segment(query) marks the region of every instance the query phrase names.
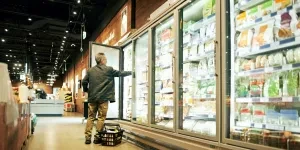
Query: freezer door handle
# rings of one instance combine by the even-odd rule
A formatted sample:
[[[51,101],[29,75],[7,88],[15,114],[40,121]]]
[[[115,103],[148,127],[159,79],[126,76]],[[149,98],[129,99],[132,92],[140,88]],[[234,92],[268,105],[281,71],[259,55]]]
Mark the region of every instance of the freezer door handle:
[[[216,40],[214,40],[214,56],[215,62],[214,63],[216,64],[216,54],[218,43],[218,41]],[[216,65],[215,66],[215,76],[218,77],[217,70],[216,69]]]

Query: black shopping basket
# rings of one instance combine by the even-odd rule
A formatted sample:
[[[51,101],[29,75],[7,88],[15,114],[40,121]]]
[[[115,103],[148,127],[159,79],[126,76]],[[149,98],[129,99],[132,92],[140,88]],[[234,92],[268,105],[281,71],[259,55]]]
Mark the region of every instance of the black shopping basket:
[[[99,132],[101,143],[102,145],[107,146],[114,146],[120,144],[122,140],[122,137],[124,130],[122,130],[119,124],[109,123],[105,123],[103,129],[103,131]]]

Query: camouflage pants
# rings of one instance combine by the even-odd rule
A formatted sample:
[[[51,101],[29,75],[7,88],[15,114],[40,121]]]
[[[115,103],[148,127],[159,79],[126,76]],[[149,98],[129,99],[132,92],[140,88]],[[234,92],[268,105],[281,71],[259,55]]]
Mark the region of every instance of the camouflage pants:
[[[96,120],[97,120],[96,129],[96,133],[94,137],[94,139],[99,139],[99,135],[98,132],[100,132],[102,130],[107,113],[108,109],[108,103],[110,102],[107,102],[103,103],[89,103],[88,106],[88,117],[85,131],[85,135],[86,139],[91,139],[93,126],[94,125],[94,121],[96,117],[97,112],[98,112],[98,116]]]

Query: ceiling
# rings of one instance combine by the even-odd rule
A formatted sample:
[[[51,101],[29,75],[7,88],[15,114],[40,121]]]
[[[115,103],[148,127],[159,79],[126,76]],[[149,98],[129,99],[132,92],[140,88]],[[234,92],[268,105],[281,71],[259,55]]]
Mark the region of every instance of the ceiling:
[[[52,73],[61,76],[65,73],[66,70],[80,54],[81,44],[81,30],[85,30],[87,33],[87,38],[82,42],[86,48],[89,40],[94,40],[96,35],[107,25],[112,18],[126,1],[127,0],[0,0],[0,62],[8,63],[8,68],[12,80],[19,80],[20,75],[25,69],[26,62],[33,76],[33,81],[47,80],[47,75]],[[102,29],[98,27],[101,25]]]

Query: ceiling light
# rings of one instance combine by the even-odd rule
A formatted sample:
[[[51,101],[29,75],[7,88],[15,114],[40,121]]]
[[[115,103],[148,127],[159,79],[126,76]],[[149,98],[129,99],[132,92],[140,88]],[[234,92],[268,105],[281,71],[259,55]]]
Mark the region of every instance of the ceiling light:
[[[64,45],[64,43],[61,44]]]
[[[77,12],[75,11],[72,12],[74,13],[72,14],[77,15]]]
[[[63,51],[63,49],[60,50]]]
[[[68,33],[70,31],[66,30],[65,32]]]
[[[12,57],[12,55],[9,56]]]
[[[38,60],[38,58],[35,59]]]
[[[33,46],[36,46],[34,43]]]
[[[8,29],[5,29],[5,32],[8,32]]]
[[[66,40],[61,41],[64,43],[65,41]]]
[[[8,55],[5,56],[8,57]]]
[[[15,67],[12,68],[15,69]]]
[[[71,44],[71,47],[75,47],[76,45],[75,44]]]
[[[71,19],[69,22],[72,23]]]
[[[77,0],[78,5],[80,2],[80,0]]]
[[[5,39],[1,39],[2,42],[5,42]]]
[[[22,66],[20,63],[19,66]]]
[[[6,60],[9,62],[11,60]]]
[[[28,18],[28,21],[32,21],[32,19],[30,18]]]
[[[14,65],[17,66],[17,64]]]
[[[57,53],[60,54],[60,52]]]
[[[38,64],[37,62],[36,64]]]
[[[66,39],[66,36],[64,36],[64,39]]]
[[[32,34],[33,33],[29,33],[30,37]]]
[[[11,52],[13,50],[8,50]]]
[[[35,51],[34,54],[37,54]]]

